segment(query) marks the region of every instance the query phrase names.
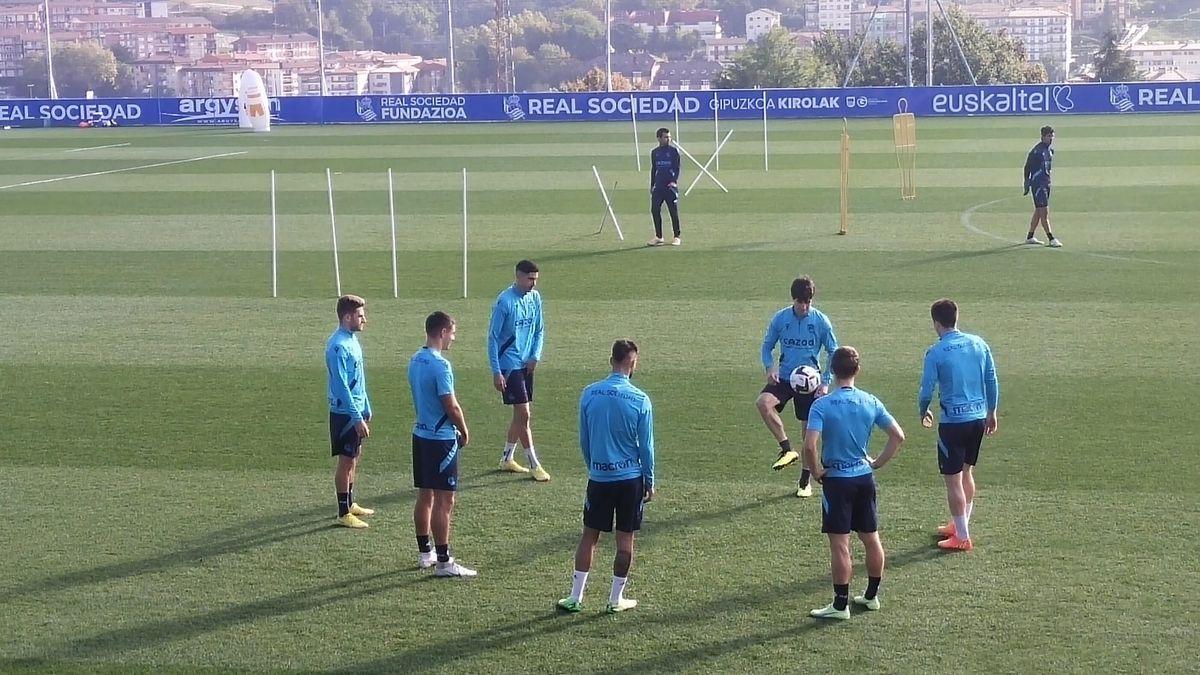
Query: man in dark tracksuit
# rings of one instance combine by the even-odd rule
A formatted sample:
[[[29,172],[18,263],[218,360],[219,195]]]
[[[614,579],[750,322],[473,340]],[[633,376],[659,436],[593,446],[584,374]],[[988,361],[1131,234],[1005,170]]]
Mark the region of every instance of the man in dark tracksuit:
[[[670,130],[666,128],[659,128],[656,133],[659,145],[651,153],[650,189],[652,198],[651,210],[655,229],[655,237],[648,242],[649,246],[663,246],[661,207],[663,203],[667,204],[672,223],[673,233],[672,245],[677,246],[681,245],[678,206],[679,195],[678,182],[680,175],[680,154],[671,144]]]

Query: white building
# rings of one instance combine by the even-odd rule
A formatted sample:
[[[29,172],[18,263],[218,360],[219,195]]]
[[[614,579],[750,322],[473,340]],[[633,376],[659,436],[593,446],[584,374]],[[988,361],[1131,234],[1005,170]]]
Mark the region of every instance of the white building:
[[[747,13],[745,18],[746,30],[746,39],[749,41],[755,41],[768,33],[773,29],[781,26],[782,13],[774,10],[764,8]]]
[[[676,28],[681,33],[694,32],[701,40],[722,37],[722,29],[720,23],[720,14],[719,10],[698,9],[696,10],[658,10],[630,12],[627,16],[627,22],[647,35],[655,32],[664,33]]]
[[[1069,72],[1071,60],[1072,18],[1068,12],[1058,9],[1031,7],[1010,9],[994,5],[961,5],[964,11],[991,32],[996,33],[1003,31],[1023,43],[1028,61],[1049,64],[1052,75],[1057,75],[1062,79]]]
[[[726,38],[712,38],[703,40],[703,46],[706,60],[724,63],[730,62],[748,46],[748,38],[728,37]]]
[[[1164,43],[1145,43],[1134,45],[1126,50],[1127,55],[1137,64],[1139,70],[1152,74],[1179,71],[1191,77],[1200,77],[1200,42],[1186,42]]]
[[[851,29],[851,16],[853,7],[855,3],[851,0],[818,0],[817,16],[818,14],[817,29],[824,31],[832,31],[844,33],[849,33]]]

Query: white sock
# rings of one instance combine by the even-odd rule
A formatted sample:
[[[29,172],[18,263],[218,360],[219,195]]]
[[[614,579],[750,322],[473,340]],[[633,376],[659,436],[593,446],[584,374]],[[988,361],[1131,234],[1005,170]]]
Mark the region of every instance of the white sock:
[[[589,572],[576,570],[573,574],[572,589],[570,599],[576,602],[581,602]]]
[[[530,465],[531,470],[532,469],[540,465],[534,446],[533,448],[532,446],[525,449],[525,453]]]
[[[956,532],[956,536],[961,540],[966,540],[970,539],[968,524],[968,517],[964,515],[962,516],[953,516]]]
[[[618,577],[614,575],[612,582],[612,588],[610,594],[609,604],[613,605],[617,605],[623,596],[623,591],[627,581],[627,577]]]
[[[973,501],[969,501],[966,505],[965,515],[967,520],[968,524],[972,516],[973,508]]]
[[[514,453],[515,453],[516,443],[506,443],[503,450],[502,461],[505,462],[512,460]]]

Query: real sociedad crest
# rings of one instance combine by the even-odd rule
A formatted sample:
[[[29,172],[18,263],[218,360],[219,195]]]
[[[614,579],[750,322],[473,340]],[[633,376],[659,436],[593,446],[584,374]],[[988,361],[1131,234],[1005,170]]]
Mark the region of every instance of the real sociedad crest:
[[[1132,112],[1135,107],[1129,93],[1129,87],[1123,84],[1110,87],[1110,102],[1113,107],[1121,113]]]
[[[515,121],[525,119],[525,114],[519,97],[515,94],[504,98],[503,103],[503,110],[510,120]]]

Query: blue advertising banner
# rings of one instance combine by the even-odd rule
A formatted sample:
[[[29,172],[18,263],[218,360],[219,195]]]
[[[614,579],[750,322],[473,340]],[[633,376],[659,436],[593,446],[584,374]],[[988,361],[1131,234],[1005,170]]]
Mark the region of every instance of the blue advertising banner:
[[[1200,112],[1200,83],[1132,83],[1128,84],[1063,84],[948,87],[685,91],[678,92],[462,94],[369,95],[346,97],[284,97],[270,99],[272,121],[277,124],[341,124],[568,121],[627,121],[635,117],[649,121],[711,119],[715,113],[727,120],[771,119],[797,119],[886,117],[899,112],[912,112],[918,116],[1039,115],[1171,112]],[[13,100],[0,102],[0,125],[15,127],[74,126],[85,121],[111,120],[121,125],[237,125],[237,103],[233,97],[206,98]]]
[[[108,119],[123,125],[159,124],[159,101],[155,99],[33,99],[29,100],[0,100],[0,126],[23,127],[66,126],[77,126],[80,122]]]

